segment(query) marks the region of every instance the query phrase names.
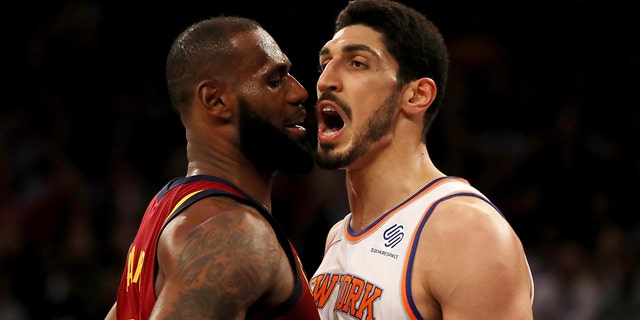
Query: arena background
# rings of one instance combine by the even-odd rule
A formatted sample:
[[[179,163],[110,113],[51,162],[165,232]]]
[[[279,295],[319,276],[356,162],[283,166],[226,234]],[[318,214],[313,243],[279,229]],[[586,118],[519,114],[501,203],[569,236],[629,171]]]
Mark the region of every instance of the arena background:
[[[346,1],[153,1],[16,1],[2,9],[2,102],[0,120],[0,319],[102,319],[114,300],[125,253],[149,198],[171,177],[184,175],[184,133],[168,102],[164,78],[164,60],[173,38],[190,23],[209,16],[239,14],[257,19],[275,37],[294,64],[292,73],[310,90],[310,107],[315,95],[318,49],[331,37],[333,18]],[[522,239],[536,279],[536,320],[569,319],[627,320],[640,318],[640,231],[638,222],[640,109],[639,98],[640,45],[636,12],[621,1],[525,1],[521,2],[477,1],[405,1],[426,14],[441,28],[451,53],[450,78],[442,111],[428,140],[435,163],[448,174],[465,177],[498,205]],[[308,273],[312,273],[320,260],[327,228],[348,211],[342,173],[316,169],[310,175],[280,175],[274,193],[274,212],[298,249]]]

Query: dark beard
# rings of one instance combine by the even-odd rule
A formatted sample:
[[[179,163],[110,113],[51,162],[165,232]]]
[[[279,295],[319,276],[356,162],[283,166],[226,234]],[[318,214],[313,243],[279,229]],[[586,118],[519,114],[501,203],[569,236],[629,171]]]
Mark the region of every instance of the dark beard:
[[[240,149],[250,162],[260,171],[268,174],[278,171],[293,173],[309,173],[314,164],[313,152],[308,139],[304,139],[301,141],[294,141],[280,128],[273,125],[256,113],[251,105],[240,97],[238,101],[239,115]]]
[[[331,154],[331,151],[335,148],[331,145],[318,146],[316,156],[318,165],[323,168],[333,170],[345,168],[359,158],[369,150],[371,145],[381,139],[384,135],[390,131],[397,105],[400,91],[396,89],[381,105],[367,123],[365,130],[354,137],[354,143],[353,147],[339,154]],[[344,109],[346,114],[350,116],[351,112],[347,112],[350,108],[341,101],[332,96],[328,96],[328,98]]]

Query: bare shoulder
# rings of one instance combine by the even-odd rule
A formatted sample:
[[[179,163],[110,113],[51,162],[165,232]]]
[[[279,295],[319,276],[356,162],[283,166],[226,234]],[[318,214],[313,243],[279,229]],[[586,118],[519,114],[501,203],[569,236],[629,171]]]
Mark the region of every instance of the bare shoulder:
[[[156,312],[180,312],[187,311],[195,315],[223,314],[230,318],[239,316],[250,306],[267,292],[271,291],[282,267],[288,268],[289,264],[273,230],[268,223],[255,208],[242,204],[228,197],[209,197],[196,202],[170,222],[162,233],[158,246],[158,260],[160,267],[160,281],[156,286],[158,299]]]
[[[432,305],[441,305],[449,314],[446,318],[467,318],[472,315],[465,312],[474,311],[473,318],[478,319],[478,314],[489,319],[528,319],[532,317],[531,302],[533,291],[528,264],[522,243],[508,222],[493,206],[479,198],[468,196],[458,196],[446,200],[437,205],[426,224],[420,238],[416,260],[417,270],[414,274],[423,287],[428,289],[424,293]]]
[[[496,244],[512,244],[520,242],[512,228],[506,219],[491,205],[482,199],[472,196],[458,196],[445,200],[437,205],[429,219],[430,228],[432,236],[440,236],[449,237],[457,234],[456,238],[461,240],[479,237],[484,238],[488,241],[496,241]],[[460,238],[461,235],[467,235],[464,237]]]
[[[334,242],[335,239],[337,235],[342,229],[343,228],[345,219],[343,218],[334,224],[328,232],[326,239],[325,248],[325,253]]]

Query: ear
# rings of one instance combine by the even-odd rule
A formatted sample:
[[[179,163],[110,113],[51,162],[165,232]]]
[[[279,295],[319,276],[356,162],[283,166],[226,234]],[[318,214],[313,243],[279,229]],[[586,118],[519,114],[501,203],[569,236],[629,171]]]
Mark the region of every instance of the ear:
[[[197,98],[200,104],[206,111],[206,112],[218,117],[227,118],[231,117],[232,112],[231,111],[230,105],[226,104],[224,100],[230,100],[231,96],[225,95],[226,88],[222,82],[215,80],[204,80],[197,84]]]
[[[424,77],[410,82],[403,92],[403,111],[409,114],[421,114],[425,112],[431,104],[435,98],[437,93],[437,89],[435,83],[432,79]]]

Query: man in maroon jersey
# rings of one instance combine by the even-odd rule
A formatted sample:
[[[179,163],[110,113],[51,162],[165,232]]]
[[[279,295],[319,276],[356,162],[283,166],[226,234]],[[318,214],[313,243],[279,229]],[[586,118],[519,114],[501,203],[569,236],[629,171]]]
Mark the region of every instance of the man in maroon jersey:
[[[302,266],[295,250],[271,214],[271,189],[277,171],[309,172],[313,165],[313,157],[303,124],[307,113],[301,104],[309,97],[307,91],[289,72],[292,64],[272,37],[254,20],[229,16],[211,18],[192,25],[177,37],[168,55],[166,67],[167,83],[172,104],[179,115],[186,131],[188,165],[185,176],[172,179],[151,200],[127,255],[117,299],[105,319],[135,320],[158,319],[319,319]]]

